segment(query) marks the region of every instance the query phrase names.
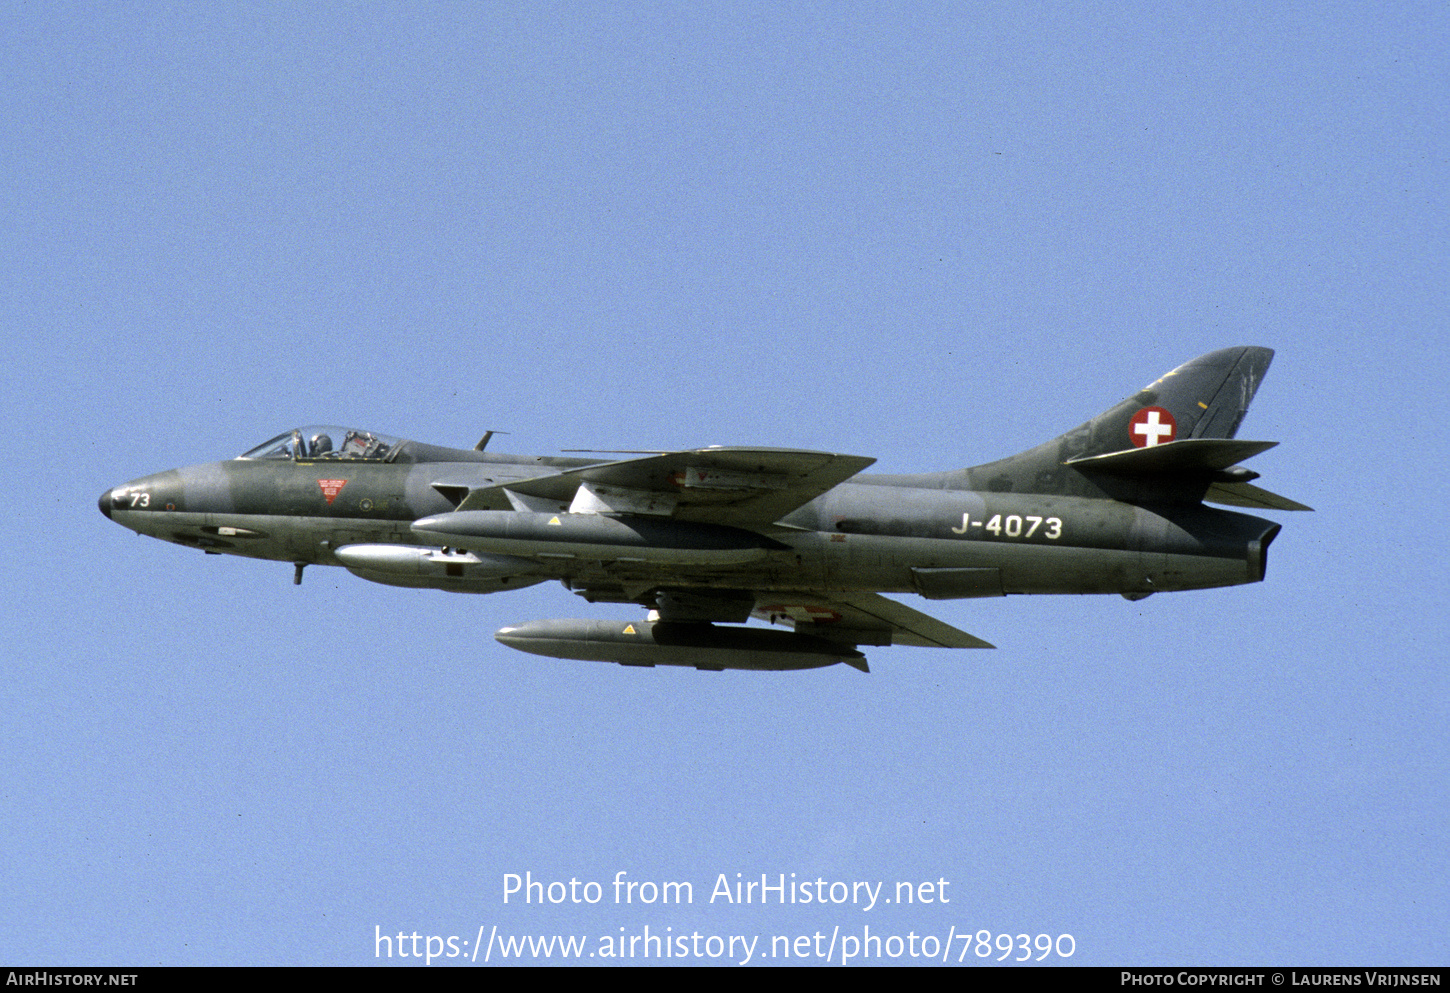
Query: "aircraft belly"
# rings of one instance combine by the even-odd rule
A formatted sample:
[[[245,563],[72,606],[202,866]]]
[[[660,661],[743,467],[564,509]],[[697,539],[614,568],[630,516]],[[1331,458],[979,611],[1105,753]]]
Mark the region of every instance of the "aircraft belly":
[[[604,599],[603,590],[621,590],[619,602],[634,602],[641,592],[659,588],[721,590],[765,590],[800,587],[800,583],[793,572],[758,565],[734,568],[677,567],[642,563],[619,563],[576,561],[551,563],[545,567],[550,577],[560,579],[573,589],[601,591],[598,600]]]
[[[288,517],[263,517],[256,515],[228,515],[178,511],[114,512],[114,517],[122,524],[140,533],[217,554],[228,554],[265,559],[295,560],[291,537],[295,519]]]
[[[853,536],[844,544],[849,550],[834,561],[827,588],[844,591],[921,592],[933,598],[944,598],[1021,593],[1062,593],[1075,592],[1114,593],[1141,588],[1144,578],[1141,553],[1134,551],[1034,546],[987,542]],[[944,573],[990,573],[974,577],[960,576],[963,592],[933,597],[923,586],[923,571],[929,584],[933,570],[939,577]]]
[[[1024,593],[1117,593],[1143,589],[1148,573],[1142,550],[1044,545],[1005,542],[818,533],[791,537],[796,556],[791,568],[739,570],[718,578],[717,586],[759,589],[790,590],[816,589],[845,592],[921,593],[933,599]],[[1181,565],[1192,565],[1191,555]]]
[[[1168,553],[1163,556],[1160,571],[1155,577],[1155,588],[1162,590],[1177,591],[1214,588],[1251,583],[1261,580],[1262,575],[1256,573],[1246,558],[1230,558]]]
[[[208,515],[183,511],[158,512],[151,510],[141,511],[113,510],[112,517],[116,522],[139,533],[164,540],[201,547],[207,534],[202,530],[208,519]]]
[[[175,540],[216,551],[258,558],[334,565],[338,564],[333,554],[335,549],[350,544],[373,543],[400,543],[406,539],[394,522],[342,521],[332,518],[245,514],[206,514],[194,526],[184,531],[186,536]]]

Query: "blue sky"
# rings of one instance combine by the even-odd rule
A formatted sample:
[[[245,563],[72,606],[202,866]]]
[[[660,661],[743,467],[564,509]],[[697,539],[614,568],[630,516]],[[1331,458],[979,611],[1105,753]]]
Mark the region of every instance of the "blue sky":
[[[1438,4],[866,5],[519,4],[162,6],[6,3],[0,10],[0,296],[10,353],[0,377],[16,440],[3,473],[11,505],[0,772],[0,960],[52,964],[372,964],[378,935],[577,934],[827,935],[1072,934],[1075,964],[1443,964],[1447,957],[1447,731],[1443,423],[1447,238],[1446,9]],[[1246,343],[1278,351],[1240,437],[1283,442],[1253,462],[1267,486],[1317,508],[1286,515],[1263,585],[1145,599],[1071,597],[930,603],[933,613],[999,646],[994,652],[873,649],[872,672],[705,673],[538,659],[496,645],[493,630],[528,619],[629,613],[582,603],[555,584],[483,598],[391,589],[319,568],[293,588],[290,565],[217,558],[128,534],[95,512],[100,491],[150,471],[231,457],[298,423],[342,423],[463,448],[492,428],[504,452],[738,444],[814,448],[878,457],[883,472],[977,465],[1045,441],[1203,351]],[[949,904],[730,906],[707,896],[736,875],[834,882],[949,882]],[[596,905],[504,903],[506,875],[604,884]],[[691,882],[692,905],[616,905],[611,880]]]

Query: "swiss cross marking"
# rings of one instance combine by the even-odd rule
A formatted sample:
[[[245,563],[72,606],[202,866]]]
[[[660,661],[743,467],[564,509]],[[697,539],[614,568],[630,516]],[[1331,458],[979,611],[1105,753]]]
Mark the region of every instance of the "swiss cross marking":
[[[1129,433],[1132,444],[1136,447],[1153,447],[1159,444],[1172,441],[1176,438],[1177,426],[1174,417],[1167,409],[1156,406],[1141,408],[1130,420]]]
[[[319,479],[318,483],[326,499],[327,504],[331,505],[341,490],[347,483],[347,479]]]

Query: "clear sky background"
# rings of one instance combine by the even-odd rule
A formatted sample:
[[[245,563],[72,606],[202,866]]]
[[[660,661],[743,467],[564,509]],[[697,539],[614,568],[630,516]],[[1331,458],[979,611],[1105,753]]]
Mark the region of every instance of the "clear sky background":
[[[1084,964],[1443,964],[1450,958],[1445,421],[1450,18],[1443,4],[371,4],[8,4],[0,11],[0,277],[8,514],[0,733],[0,961],[11,964],[372,964],[382,934],[531,933],[713,935],[840,935],[1071,934]],[[540,659],[495,644],[497,627],[547,617],[636,616],[632,607],[589,606],[555,584],[482,598],[386,588],[319,567],[296,589],[290,565],[210,556],[131,534],[96,513],[102,490],[153,471],[230,457],[300,423],[339,423],[464,448],[493,428],[498,451],[767,444],[874,455],[887,473],[952,468],[1001,458],[1072,427],[1196,354],[1251,343],[1278,353],[1239,437],[1282,441],[1251,466],[1315,514],[1285,514],[1264,584],[1202,593],[932,603],[901,597],[1001,647],[991,652],[874,648],[869,677],[843,666],[802,673],[698,672]],[[949,883],[947,904],[728,906],[709,893],[741,879]],[[604,883],[599,905],[504,905],[504,875]],[[610,880],[692,882],[693,905],[615,906]]]

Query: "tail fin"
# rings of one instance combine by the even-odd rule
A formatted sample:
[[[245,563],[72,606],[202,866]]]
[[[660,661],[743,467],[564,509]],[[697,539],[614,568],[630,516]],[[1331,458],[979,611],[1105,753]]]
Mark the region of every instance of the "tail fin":
[[[1273,357],[1273,350],[1260,347],[1238,347],[1212,352],[1180,366],[1093,419],[1048,442],[1010,458],[964,470],[967,486],[980,490],[1092,496],[1103,495],[1132,499],[1119,485],[1105,485],[1104,477],[1134,477],[1133,489],[1139,497],[1201,500],[1209,487],[1244,485],[1255,475],[1247,470],[1230,468],[1228,463],[1271,447],[1265,443],[1230,443],[1222,440],[1233,438]],[[1160,484],[1173,481],[1172,493],[1164,493],[1162,484],[1151,488],[1152,495],[1142,493],[1144,477],[1152,476]],[[1174,454],[1145,452],[1173,442]]]
[[[1196,438],[1233,438],[1272,360],[1274,351],[1260,347],[1242,347],[1211,352],[1179,367],[1058,441],[1072,440],[1084,450],[1065,454],[1070,459],[1135,448],[1151,447],[1169,441]],[[1087,428],[1087,438],[1080,435]]]

